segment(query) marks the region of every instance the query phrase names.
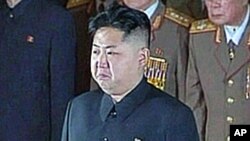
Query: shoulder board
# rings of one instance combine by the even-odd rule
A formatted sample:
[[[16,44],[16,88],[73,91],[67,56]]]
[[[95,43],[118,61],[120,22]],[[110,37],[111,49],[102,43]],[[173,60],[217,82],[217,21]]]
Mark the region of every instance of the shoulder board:
[[[69,9],[75,7],[85,4],[91,2],[91,0],[68,0],[66,8],[67,7]]]
[[[191,23],[195,20],[193,18],[187,15],[176,10],[172,8],[166,8],[165,14],[164,17],[173,21],[176,22],[176,23],[186,27],[190,27]]]
[[[208,19],[204,19],[202,20],[194,21],[191,26],[190,31],[190,33],[200,33],[207,32],[216,31],[217,27],[216,25],[209,20]]]

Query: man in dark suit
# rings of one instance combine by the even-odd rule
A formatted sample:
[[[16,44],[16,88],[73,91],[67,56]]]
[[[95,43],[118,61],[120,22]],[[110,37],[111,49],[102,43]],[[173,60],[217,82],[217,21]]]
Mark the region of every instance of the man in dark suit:
[[[62,136],[62,141],[95,141],[100,140],[109,141],[140,141],[144,140],[155,141],[198,141],[198,136],[193,115],[189,108],[171,96],[149,84],[143,76],[144,72],[144,68],[149,57],[150,33],[150,21],[144,13],[121,5],[115,5],[93,18],[89,24],[89,30],[93,36],[93,41],[91,59],[91,71],[93,77],[97,82],[101,89],[88,92],[81,95],[69,102],[66,115]]]
[[[73,95],[74,91],[75,53],[75,34],[73,21],[71,15],[61,7],[54,5],[49,5],[46,0],[7,0],[5,4],[1,9],[0,14],[0,102],[0,141],[59,141],[63,122],[63,117],[69,98]]]
[[[187,95],[185,100],[195,113],[198,128],[200,133],[201,141],[229,141],[229,128],[231,124],[250,124],[250,72],[250,19],[250,10],[248,0],[204,0],[208,9],[209,20],[207,19],[194,22],[191,27],[190,48],[190,58],[188,67],[187,82]]]

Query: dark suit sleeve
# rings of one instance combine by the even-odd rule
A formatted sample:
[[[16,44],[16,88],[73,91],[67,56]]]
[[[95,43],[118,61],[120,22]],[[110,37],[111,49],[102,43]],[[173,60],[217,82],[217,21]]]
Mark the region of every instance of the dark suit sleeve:
[[[52,130],[51,141],[59,141],[61,133],[63,123],[63,119],[67,103],[74,93],[75,61],[75,28],[72,17],[67,11],[61,10],[61,11],[53,15],[55,20],[50,24],[56,24],[51,42],[50,66],[50,82],[51,110],[51,124]]]
[[[63,127],[62,132],[61,141],[68,141],[69,139],[69,134],[68,136],[69,132],[68,129],[69,131],[69,125],[70,113],[71,105],[72,101],[71,100],[68,104],[65,116]]]
[[[200,141],[205,141],[205,133],[206,119],[207,113],[206,104],[204,98],[204,94],[202,90],[202,88],[199,77],[198,72],[195,61],[195,52],[193,44],[192,37],[190,39],[190,46],[189,44],[190,49],[189,54],[189,58],[187,74],[187,86],[186,91],[187,89],[185,100],[184,102],[189,106],[194,113],[198,130],[200,137]]]

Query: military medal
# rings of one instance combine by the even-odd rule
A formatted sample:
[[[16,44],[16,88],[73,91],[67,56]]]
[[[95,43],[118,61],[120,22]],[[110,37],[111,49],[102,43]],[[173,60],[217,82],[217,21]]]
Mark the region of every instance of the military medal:
[[[150,59],[148,61],[147,65],[145,69],[145,75],[147,79],[147,81],[151,84],[152,84],[157,88],[164,90],[165,86],[167,67],[168,65],[165,59],[163,58],[154,57],[150,57]]]
[[[235,57],[235,48],[234,50],[235,46],[235,45],[231,39],[228,44],[228,48],[229,46],[228,51],[230,61],[232,61]]]
[[[248,67],[247,71],[246,84],[246,90],[245,95],[246,99],[249,99],[250,97],[250,67]]]

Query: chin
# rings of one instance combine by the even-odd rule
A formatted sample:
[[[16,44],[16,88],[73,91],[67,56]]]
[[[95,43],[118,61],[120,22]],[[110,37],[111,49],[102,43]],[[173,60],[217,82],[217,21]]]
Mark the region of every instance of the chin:
[[[98,81],[98,86],[99,84],[100,88],[105,89],[110,89],[110,85],[111,86],[108,82],[102,81]]]
[[[225,17],[221,15],[222,16],[212,16],[210,15],[209,17],[210,21],[211,21],[216,24],[218,25],[222,25],[226,23]]]
[[[223,19],[219,19],[215,18],[217,19],[214,18],[209,19],[214,23],[218,25],[224,25],[226,23]]]

